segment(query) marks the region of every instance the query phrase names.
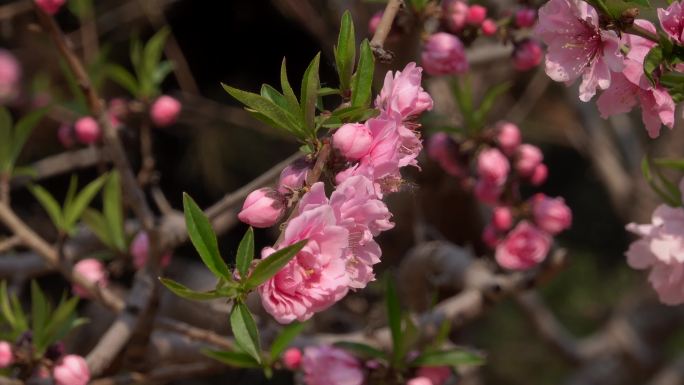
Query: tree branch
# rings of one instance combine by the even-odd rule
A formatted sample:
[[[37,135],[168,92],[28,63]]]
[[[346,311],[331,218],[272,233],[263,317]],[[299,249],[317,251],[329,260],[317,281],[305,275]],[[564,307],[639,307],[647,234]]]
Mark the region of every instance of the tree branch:
[[[371,48],[378,59],[382,62],[388,63],[393,59],[394,55],[392,52],[384,49],[384,43],[391,30],[392,25],[399,10],[403,4],[403,0],[389,0],[386,6],[380,22],[377,27],[374,35],[370,43]]]

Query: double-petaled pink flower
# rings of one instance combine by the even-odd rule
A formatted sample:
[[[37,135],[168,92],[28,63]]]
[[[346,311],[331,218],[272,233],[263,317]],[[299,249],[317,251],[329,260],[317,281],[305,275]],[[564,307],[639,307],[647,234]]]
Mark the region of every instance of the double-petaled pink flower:
[[[533,267],[542,262],[546,257],[550,249],[551,243],[551,239],[550,235],[526,221],[522,221],[496,246],[495,257],[498,264],[506,269],[519,270],[525,270]]]
[[[421,56],[422,64],[428,74],[435,76],[445,75],[460,74],[467,72],[469,68],[464,46],[457,36],[444,32],[439,32],[430,36],[425,43],[423,49]]]
[[[555,235],[569,228],[572,223],[572,212],[561,197],[552,198],[540,193],[533,196],[530,200],[531,208],[534,220],[538,227],[550,234]]]
[[[361,367],[361,363],[352,355],[341,349],[329,346],[305,347],[301,366],[304,372],[304,383],[307,385],[362,385],[364,382],[364,373]]]
[[[407,64],[403,70],[393,73],[390,71],[386,74],[383,86],[374,103],[378,109],[388,114],[397,113],[404,119],[421,114],[432,109],[433,105],[433,101],[429,94],[421,87],[422,69],[412,62]]]
[[[666,9],[658,8],[657,13],[660,24],[664,31],[677,42],[682,43],[684,42],[684,9],[680,1],[673,1]]]

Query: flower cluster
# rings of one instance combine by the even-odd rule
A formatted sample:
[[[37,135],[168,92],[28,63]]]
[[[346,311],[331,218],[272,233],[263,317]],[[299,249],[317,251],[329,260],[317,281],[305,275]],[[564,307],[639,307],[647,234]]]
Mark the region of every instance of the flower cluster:
[[[327,197],[323,181],[306,186],[306,179],[312,168],[311,163],[299,161],[283,170],[277,188],[263,188],[249,194],[238,217],[244,222],[256,227],[270,227],[277,223],[302,193],[277,245],[263,249],[261,258],[266,258],[277,250],[306,239],[308,243],[279,273],[258,288],[264,308],[281,323],[307,320],[316,312],[322,311],[346,295],[349,290],[363,288],[374,279],[373,266],[380,261],[381,251],[374,238],[382,232],[392,228],[391,214],[382,199],[384,194],[397,191],[402,183],[400,168],[411,165],[417,166],[416,158],[422,147],[415,118],[424,111],[432,108],[432,99],[421,87],[421,68],[410,62],[403,70],[387,74],[383,88],[374,103],[380,114],[364,123],[349,123],[339,127],[332,137],[332,146],[335,151],[334,157],[341,157],[344,168],[335,174],[336,189]]]
[[[78,355],[69,354],[64,356],[64,346],[60,341],[50,347],[45,354],[46,362],[51,371],[52,376],[56,385],[86,385],[90,380],[90,372],[87,364],[84,358]],[[21,365],[21,359],[16,360],[14,349],[22,350],[31,349],[30,344],[30,335],[27,333],[19,339],[16,347],[6,341],[0,341],[0,369],[7,368],[14,364]],[[38,378],[46,378],[50,376],[50,370],[42,365],[36,370]],[[19,357],[28,357],[24,351],[17,353]]]

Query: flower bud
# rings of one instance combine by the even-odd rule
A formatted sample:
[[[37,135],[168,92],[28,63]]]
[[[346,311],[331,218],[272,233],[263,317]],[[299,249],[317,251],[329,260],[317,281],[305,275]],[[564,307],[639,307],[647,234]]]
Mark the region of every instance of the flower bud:
[[[93,258],[87,258],[89,259],[84,259],[76,263],[73,268],[75,273],[77,273],[81,275],[91,282],[102,287],[106,287],[108,283],[107,276],[107,272],[102,262]],[[72,288],[75,295],[76,295],[82,298],[90,298],[89,293],[83,288],[75,284]]]
[[[278,191],[282,194],[288,194],[303,187],[306,182],[306,179],[311,168],[310,163],[302,159],[299,159],[282,170],[279,178],[278,187]]]
[[[555,235],[565,230],[571,226],[572,220],[572,213],[569,207],[567,206],[562,198],[552,198],[540,193],[531,198],[531,203],[534,220],[538,227],[551,234]]]
[[[371,132],[366,125],[358,123],[348,123],[340,127],[333,135],[333,147],[340,151],[341,154],[346,158],[350,160],[357,160],[367,154],[370,150],[373,139]]]
[[[469,67],[466,56],[464,47],[462,43],[456,36],[443,32],[439,32],[430,36],[423,47],[423,51],[421,55],[422,63],[427,73],[437,76],[438,75],[460,74],[467,71]]]
[[[486,19],[487,13],[487,9],[480,5],[472,5],[468,8],[468,12],[466,16],[466,22],[471,25],[475,26],[479,26]]]
[[[139,231],[131,243],[129,250],[130,255],[133,257],[133,264],[135,268],[139,270],[145,266],[149,257],[149,239],[148,234],[144,231]],[[161,267],[164,268],[168,266],[171,260],[171,253],[166,253],[161,256],[160,263]]]
[[[504,184],[510,170],[510,165],[508,160],[497,148],[489,148],[480,152],[477,159],[477,165],[478,175],[487,182],[494,185],[500,186]]]
[[[497,139],[499,146],[503,152],[505,154],[509,156],[513,155],[518,147],[521,143],[521,134],[519,128],[515,124],[507,122],[503,122],[499,124],[497,135]]]
[[[482,33],[486,36],[493,36],[496,32],[498,28],[496,22],[491,19],[486,19],[482,22],[481,27]]]
[[[66,124],[62,124],[59,128],[57,134],[58,139],[62,146],[67,149],[72,148],[75,144],[75,138],[74,131],[72,126]]]
[[[543,55],[542,49],[538,43],[532,40],[526,40],[516,46],[513,55],[513,60],[514,68],[519,71],[525,71],[535,67],[541,63]]]
[[[20,63],[10,51],[0,48],[0,102],[4,103],[12,100],[20,94],[20,85],[22,73],[22,69]]]
[[[456,33],[460,32],[466,26],[466,19],[469,8],[465,2],[458,0],[446,0],[442,2],[443,6],[443,13],[447,27],[451,32]]]
[[[545,182],[547,178],[548,174],[548,169],[546,165],[542,163],[540,163],[534,170],[534,171],[530,179],[531,184],[535,186],[539,186]]]
[[[416,377],[411,379],[405,384],[408,385],[433,385],[432,381],[430,381],[430,379],[426,377]]]
[[[67,0],[34,0],[40,9],[49,14],[52,15],[56,14],[66,1]]]
[[[154,124],[158,127],[168,127],[176,122],[181,109],[181,103],[174,98],[167,95],[162,95],[152,104],[150,111],[150,116]]]
[[[282,360],[285,367],[290,370],[294,370],[298,369],[301,363],[302,357],[302,352],[297,348],[288,348],[283,354]]]
[[[519,146],[517,153],[517,158],[515,166],[516,170],[521,176],[526,178],[532,176],[536,167],[543,161],[543,155],[540,149],[533,145],[527,144],[523,144]]]
[[[490,182],[486,180],[481,179],[477,181],[474,190],[474,194],[476,198],[480,201],[491,205],[496,204],[502,192],[502,186]]]
[[[282,217],[285,207],[285,200],[282,194],[270,188],[262,188],[252,192],[248,195],[238,216],[241,221],[257,228],[264,228],[272,226]]]
[[[5,341],[0,341],[0,369],[5,368],[12,364],[13,358],[12,345]]]
[[[77,140],[83,144],[89,145],[94,143],[100,140],[101,136],[101,131],[99,126],[97,122],[94,118],[90,117],[83,117],[76,121],[74,128]]]
[[[492,224],[497,230],[501,231],[505,231],[509,229],[512,225],[513,220],[512,213],[510,208],[506,206],[499,206],[494,208],[492,218]]]
[[[546,257],[550,248],[551,242],[551,237],[546,233],[526,221],[522,221],[496,246],[495,259],[500,266],[507,269],[518,270],[525,270],[533,267],[542,262]]]
[[[53,368],[53,376],[57,385],[86,385],[90,379],[90,372],[87,363],[83,357],[76,355],[67,355]]]
[[[532,8],[522,8],[517,11],[515,15],[515,23],[517,27],[522,28],[529,28],[535,25],[536,17],[536,10]]]

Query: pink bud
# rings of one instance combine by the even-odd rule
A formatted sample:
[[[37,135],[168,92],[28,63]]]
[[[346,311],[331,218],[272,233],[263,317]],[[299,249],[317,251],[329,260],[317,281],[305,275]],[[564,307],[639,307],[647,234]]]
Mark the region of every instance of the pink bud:
[[[301,351],[297,348],[288,348],[284,353],[282,359],[284,365],[287,369],[291,370],[295,370],[299,368],[302,359],[302,355]]]
[[[88,258],[89,259],[84,259],[76,263],[73,268],[75,273],[77,273],[81,275],[89,281],[102,287],[106,287],[108,283],[107,272],[102,262],[96,259]],[[74,294],[82,298],[90,298],[89,293],[83,288],[75,284],[72,288]]]
[[[551,240],[550,236],[533,225],[526,221],[522,221],[516,226],[496,248],[495,257],[498,264],[504,268],[516,270],[525,270],[533,267],[542,262],[546,257],[550,248]]]
[[[499,124],[498,129],[497,138],[499,146],[503,152],[505,154],[509,156],[513,155],[515,151],[521,143],[521,134],[519,128],[515,124],[507,122],[503,122]]]
[[[0,341],[0,369],[5,368],[12,364],[13,358],[12,348],[11,344],[5,341]]]
[[[36,4],[45,12],[51,15],[55,15],[67,0],[35,0]]]
[[[0,102],[6,102],[12,100],[19,94],[22,71],[21,65],[14,55],[10,51],[0,48]]]
[[[129,251],[130,254],[133,258],[134,267],[139,270],[146,265],[149,254],[149,238],[147,233],[140,230],[131,243]],[[171,260],[171,253],[167,253],[162,256],[160,262],[162,269],[168,266]]]
[[[486,19],[487,13],[487,9],[480,5],[471,5],[468,10],[466,18],[466,22],[471,25],[475,26],[479,26]]]
[[[248,195],[238,216],[241,221],[257,228],[264,228],[272,226],[280,219],[284,212],[285,206],[285,200],[282,194],[270,188],[262,188],[252,192]]]
[[[496,32],[498,28],[496,22],[491,19],[485,19],[482,23],[481,27],[482,33],[486,36],[493,36]]]
[[[53,376],[57,385],[86,385],[90,379],[90,372],[87,363],[83,357],[76,355],[67,355],[61,359],[61,361],[53,368]]]
[[[532,40],[526,40],[514,48],[513,59],[514,68],[519,71],[525,71],[533,68],[540,64],[542,60],[543,53],[542,49],[538,43]]]
[[[442,385],[452,376],[452,371],[450,367],[446,366],[431,366],[427,367],[420,367],[416,373],[417,377],[423,377],[429,379],[433,385]]]
[[[430,381],[430,379],[426,377],[416,377],[411,379],[405,384],[408,385],[433,385],[432,381]]]
[[[116,127],[121,125],[123,120],[125,120],[128,114],[128,103],[122,98],[113,98],[109,103],[108,112],[112,125]]]
[[[536,19],[536,10],[531,8],[522,8],[516,12],[515,17],[515,21],[516,25],[520,28],[528,28],[532,27],[535,23]]]
[[[57,133],[58,139],[64,148],[68,149],[74,147],[75,143],[74,131],[72,126],[66,124],[62,124],[59,128]]]
[[[88,145],[93,144],[101,139],[101,131],[99,126],[97,122],[94,118],[90,117],[83,117],[76,122],[74,127],[76,136],[79,142]]]
[[[481,179],[477,181],[474,190],[474,194],[477,199],[484,203],[490,204],[492,205],[497,203],[500,196],[502,192],[502,186]]]
[[[517,153],[517,160],[515,166],[518,173],[523,177],[531,177],[535,169],[543,160],[543,155],[540,149],[533,145],[527,144],[523,144],[519,146]]]
[[[535,222],[541,229],[553,235],[560,233],[570,227],[572,222],[572,213],[570,209],[564,202],[563,198],[552,198],[540,193],[531,198],[532,211]]]
[[[451,32],[456,33],[460,32],[465,26],[466,22],[466,18],[468,13],[469,7],[465,2],[458,0],[447,0],[442,2],[443,6],[443,11],[447,27]]]
[[[179,115],[181,108],[181,103],[177,100],[167,95],[163,95],[156,100],[153,104],[150,111],[150,116],[154,124],[158,127],[166,127],[175,123]]]
[[[310,163],[302,159],[300,159],[284,168],[280,175],[278,185],[278,191],[282,194],[287,194],[299,189],[304,186],[308,173],[311,170]]]
[[[482,237],[483,242],[490,248],[495,249],[498,244],[500,240],[499,234],[495,228],[491,225],[487,225],[483,230]]]
[[[449,174],[453,176],[461,176],[463,173],[463,168],[459,162],[458,157],[458,146],[454,140],[447,134],[443,132],[439,132],[428,139],[427,146],[427,152],[429,157],[436,162]]]
[[[492,223],[495,228],[500,231],[505,231],[509,229],[512,225],[513,220],[512,213],[510,208],[505,206],[499,206],[493,209]]]
[[[383,11],[379,11],[375,13],[374,13],[369,21],[368,28],[370,36],[371,35],[375,34],[377,28],[381,21],[384,12]]]
[[[510,165],[508,160],[497,148],[489,148],[480,152],[477,159],[477,165],[478,175],[484,180],[491,184],[499,186],[504,185],[510,170]]]
[[[358,123],[348,123],[340,127],[333,135],[333,147],[340,151],[341,154],[346,158],[352,160],[358,160],[369,152],[373,139],[371,132],[366,125]]]
[[[548,174],[548,169],[546,165],[542,163],[535,168],[533,173],[530,179],[530,182],[535,186],[539,186],[545,182],[547,178]]]
[[[465,73],[469,67],[463,44],[456,36],[443,32],[439,32],[430,36],[423,47],[423,51],[421,55],[422,63],[427,73],[437,76],[439,75],[460,74]]]

